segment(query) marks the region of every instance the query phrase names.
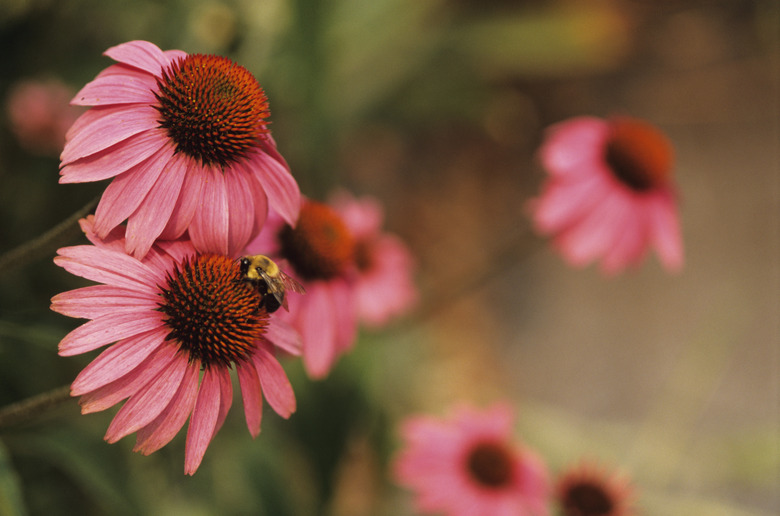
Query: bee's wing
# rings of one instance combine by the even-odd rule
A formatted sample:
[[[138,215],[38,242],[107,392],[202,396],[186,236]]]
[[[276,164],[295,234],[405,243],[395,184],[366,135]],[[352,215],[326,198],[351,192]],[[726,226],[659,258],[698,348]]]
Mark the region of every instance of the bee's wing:
[[[268,287],[269,292],[273,293],[274,296],[281,305],[287,310],[287,306],[286,301],[284,294],[284,288],[280,287],[280,278],[273,278],[266,273],[263,269],[260,268],[256,269],[266,283]]]
[[[280,278],[287,289],[297,293],[303,294],[307,293],[306,292],[305,288],[296,280],[290,276],[281,271],[280,272]]]

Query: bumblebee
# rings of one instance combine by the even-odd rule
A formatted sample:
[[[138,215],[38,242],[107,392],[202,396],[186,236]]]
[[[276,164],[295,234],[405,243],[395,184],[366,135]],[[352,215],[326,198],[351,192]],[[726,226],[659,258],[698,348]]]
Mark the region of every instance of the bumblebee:
[[[243,280],[253,285],[262,296],[261,305],[268,313],[273,313],[281,307],[288,310],[285,294],[287,290],[303,294],[305,290],[301,284],[281,270],[276,263],[264,255],[252,255],[243,257],[239,261],[240,270]]]

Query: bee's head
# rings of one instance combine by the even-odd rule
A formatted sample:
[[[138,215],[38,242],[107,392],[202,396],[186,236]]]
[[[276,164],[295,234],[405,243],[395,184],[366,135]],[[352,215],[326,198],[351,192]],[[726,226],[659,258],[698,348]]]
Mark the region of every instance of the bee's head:
[[[239,260],[240,271],[242,275],[246,275],[249,269],[250,263],[251,263],[249,259],[246,257],[244,257]]]

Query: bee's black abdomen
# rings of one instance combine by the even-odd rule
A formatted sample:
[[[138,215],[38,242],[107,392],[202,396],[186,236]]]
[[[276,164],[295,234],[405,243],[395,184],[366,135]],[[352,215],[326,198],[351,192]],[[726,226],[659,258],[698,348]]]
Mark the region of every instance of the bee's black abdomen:
[[[273,294],[266,294],[263,298],[263,303],[265,307],[267,313],[272,313],[276,311],[280,308],[281,304]]]

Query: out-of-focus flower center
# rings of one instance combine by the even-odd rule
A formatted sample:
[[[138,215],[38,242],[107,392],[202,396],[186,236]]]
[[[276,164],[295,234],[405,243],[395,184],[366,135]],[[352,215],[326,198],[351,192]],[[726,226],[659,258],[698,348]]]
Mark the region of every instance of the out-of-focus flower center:
[[[157,81],[159,91],[155,93],[160,105],[155,108],[161,113],[160,126],[166,129],[177,150],[207,165],[225,166],[242,158],[253,148],[257,147],[260,139],[268,132],[265,119],[269,116],[267,97],[254,77],[245,69],[227,58],[209,55],[193,54],[174,62]]]
[[[302,208],[295,228],[286,225],[278,234],[282,256],[288,260],[298,274],[305,280],[328,280],[343,274],[353,261],[355,248],[354,239],[340,216],[329,206],[313,201],[306,201]]]
[[[561,502],[566,516],[606,516],[610,514],[614,505],[607,493],[598,485],[587,483],[581,483],[570,486],[563,494]]]
[[[206,367],[213,365],[225,366],[247,358],[263,334],[268,321],[267,313],[259,308],[261,300],[259,292],[242,280],[238,263],[225,256],[217,255],[201,255],[184,261],[168,274],[166,286],[160,288],[162,299],[159,303],[159,310],[166,315],[164,321],[170,331],[166,339],[177,342],[183,351],[188,353],[191,361],[198,360]]]
[[[615,176],[622,182],[635,191],[642,192],[664,186],[671,180],[673,160],[673,148],[667,137],[659,130],[650,124],[640,120],[629,118],[616,118],[610,121],[610,132],[605,151],[605,159]]]
[[[489,488],[499,488],[505,486],[513,480],[513,462],[511,452],[505,445],[495,442],[485,442],[477,445],[470,452],[467,459],[467,465],[468,471],[472,478],[482,485]]]
[[[362,239],[357,241],[356,241],[354,253],[354,261],[359,271],[363,272],[367,272],[373,267],[375,260],[373,242],[367,239]]]

